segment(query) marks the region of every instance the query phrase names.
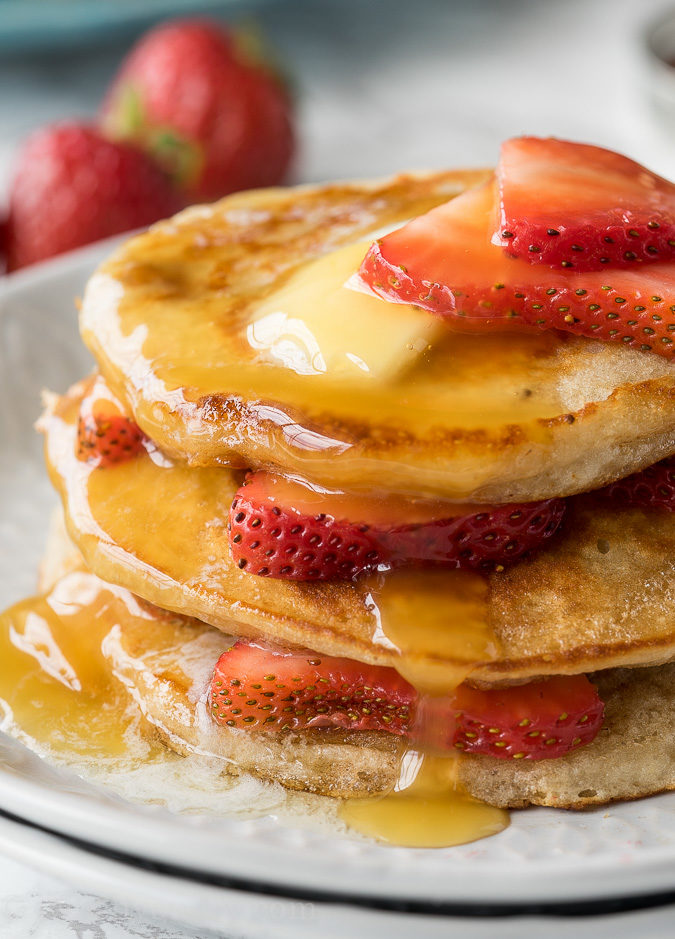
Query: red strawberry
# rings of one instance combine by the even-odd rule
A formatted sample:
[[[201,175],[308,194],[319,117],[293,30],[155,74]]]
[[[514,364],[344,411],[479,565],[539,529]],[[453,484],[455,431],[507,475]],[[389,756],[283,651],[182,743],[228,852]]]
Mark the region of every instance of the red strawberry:
[[[407,736],[418,742],[423,737],[426,702],[393,668],[368,665],[346,658],[323,656],[308,650],[286,651],[269,646],[239,641],[217,661],[209,693],[213,718],[219,725],[252,730],[283,731],[313,728],[340,728],[354,731],[377,730]],[[441,716],[446,721],[447,735],[442,746],[504,758],[535,759],[558,757],[594,739],[602,723],[604,707],[594,687],[585,676],[559,677],[519,686],[485,691],[461,685],[453,697],[432,700],[435,726]]]
[[[499,187],[498,229],[493,240],[506,248],[511,255],[556,266],[588,271],[617,266],[631,266],[638,262],[675,259],[675,185],[620,154],[602,148],[549,138],[522,137],[509,140],[502,145],[497,175]]]
[[[464,684],[459,687],[454,699],[457,725],[454,746],[466,753],[481,753],[503,758],[524,759],[556,758],[593,740],[602,725],[604,706],[595,688],[584,675],[552,678],[503,689],[480,690]]]
[[[259,471],[248,478],[236,495],[230,511],[230,541],[233,558],[239,567],[257,575],[297,580],[349,579],[383,564],[388,567],[409,563],[441,564],[448,567],[492,570],[519,558],[540,545],[558,529],[566,506],[563,500],[496,506],[455,506],[411,501],[395,497],[379,500],[316,491],[300,483]]]
[[[12,184],[6,236],[9,271],[112,235],[147,225],[174,212],[181,206],[167,178],[143,153],[126,144],[116,144],[104,139],[93,128],[75,123],[65,123],[39,131],[30,138],[21,152],[18,171]]]
[[[284,179],[292,158],[295,146],[295,140],[289,96],[279,77],[275,74],[260,67],[248,67],[246,76],[242,80],[242,87],[246,88],[249,100],[249,108],[254,117],[250,122],[246,146],[242,147],[241,174],[236,187],[243,189],[275,185]]]
[[[5,216],[0,216],[0,273],[4,272],[6,264],[6,238],[7,224]]]
[[[245,55],[235,38],[217,23],[197,20],[177,20],[157,27],[140,40],[124,63],[103,105],[102,126],[112,138],[133,141],[147,151],[166,169],[191,200],[211,201],[237,189],[279,183],[287,170],[293,148],[290,101],[281,83],[264,67]]]
[[[77,454],[79,459],[103,468],[118,464],[131,459],[143,451],[146,438],[136,423],[120,413],[116,413],[108,401],[103,400],[82,408],[78,419]],[[88,405],[92,403],[87,399]]]
[[[372,245],[360,269],[361,280],[380,296],[391,301],[412,303],[449,318],[451,325],[461,331],[555,329],[604,340],[611,340],[668,357],[674,355],[675,321],[675,262],[659,262],[628,269],[581,273],[574,270],[557,271],[510,257],[490,240],[494,217],[494,184],[489,184],[464,194],[414,220]]]
[[[670,457],[652,466],[607,486],[597,492],[597,496],[628,506],[662,509],[675,512],[675,457]]]
[[[210,696],[213,716],[219,724],[252,729],[287,730],[314,727],[348,727],[355,730],[388,730],[397,734],[406,733],[411,723],[410,709],[416,697],[415,689],[392,668],[368,665],[346,658],[323,656],[307,650],[291,652],[266,645],[239,641],[221,656],[215,667]]]

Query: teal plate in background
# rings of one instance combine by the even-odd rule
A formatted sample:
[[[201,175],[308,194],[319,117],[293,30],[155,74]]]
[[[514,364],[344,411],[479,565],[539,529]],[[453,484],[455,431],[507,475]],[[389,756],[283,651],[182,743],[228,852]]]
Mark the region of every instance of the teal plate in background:
[[[79,45],[86,40],[97,41],[121,38],[166,17],[207,13],[244,15],[257,9],[272,0],[0,0],[0,51],[6,54]]]

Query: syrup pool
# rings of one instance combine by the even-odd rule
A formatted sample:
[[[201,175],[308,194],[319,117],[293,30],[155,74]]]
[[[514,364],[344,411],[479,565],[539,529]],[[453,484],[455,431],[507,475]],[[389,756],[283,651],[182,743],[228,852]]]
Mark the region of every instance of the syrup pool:
[[[399,781],[393,792],[380,798],[346,800],[340,808],[340,817],[354,830],[379,841],[398,846],[424,848],[440,848],[467,843],[497,834],[509,826],[509,812],[476,800],[466,793],[457,779],[458,758],[442,757],[408,750],[403,757]]]
[[[22,735],[52,751],[60,751],[84,757],[116,760],[128,757],[138,748],[137,730],[144,724],[138,709],[133,707],[126,689],[115,679],[103,653],[105,637],[121,619],[138,618],[151,625],[153,618],[130,593],[104,584],[89,572],[73,571],[61,580],[47,593],[16,604],[0,617],[0,698],[5,711],[5,725],[19,729]],[[147,759],[160,744],[147,732],[142,755]]]
[[[0,704],[4,712],[3,729],[28,742],[32,747],[76,767],[85,775],[94,766],[107,772],[100,780],[106,785],[133,776],[142,788],[144,777],[164,787],[169,779],[178,791],[166,794],[195,809],[194,800],[199,798],[194,777],[187,786],[184,779],[190,772],[215,792],[231,790],[217,763],[205,766],[204,755],[177,757],[162,746],[152,725],[145,721],[123,684],[116,680],[105,651],[107,638],[122,623],[165,637],[167,620],[172,636],[187,626],[178,619],[137,599],[128,591],[108,585],[83,569],[65,575],[47,594],[18,603],[0,617]],[[290,793],[284,811],[317,813],[319,803],[352,831],[393,845],[435,848],[465,843],[495,834],[508,825],[508,813],[479,802],[465,793],[455,777],[459,760],[407,749],[402,759],[399,780],[392,792],[380,798],[346,800],[338,806],[332,799]],[[173,681],[189,685],[189,678],[174,668]],[[176,763],[185,763],[184,772],[176,774]],[[196,708],[200,695],[193,695]]]

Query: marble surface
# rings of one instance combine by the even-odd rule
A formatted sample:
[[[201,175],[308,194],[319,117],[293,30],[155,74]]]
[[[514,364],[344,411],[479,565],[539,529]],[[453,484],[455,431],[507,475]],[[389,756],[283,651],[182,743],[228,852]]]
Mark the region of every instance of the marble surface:
[[[55,879],[35,872],[13,861],[2,859],[0,863],[0,935],[13,939],[214,939],[215,933],[181,928],[173,924],[155,919],[85,893],[79,893]]]
[[[257,12],[257,17],[292,77],[298,94],[302,149],[294,171],[297,181],[384,174],[399,169],[494,162],[501,138],[524,132],[556,135],[606,144],[626,152],[664,174],[674,174],[675,131],[657,120],[649,104],[641,42],[647,24],[671,4],[666,0],[564,0],[415,0],[291,0]],[[4,57],[0,65],[0,206],[19,141],[35,127],[63,117],[92,115],[123,50],[115,44],[51,55]],[[207,935],[163,923],[79,892],[12,862],[0,858],[0,935],[19,939],[201,939]]]

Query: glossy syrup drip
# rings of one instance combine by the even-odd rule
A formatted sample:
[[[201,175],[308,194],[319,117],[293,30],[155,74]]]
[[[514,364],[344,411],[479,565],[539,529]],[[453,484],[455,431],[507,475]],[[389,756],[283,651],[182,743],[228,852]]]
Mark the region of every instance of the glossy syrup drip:
[[[430,695],[451,695],[478,663],[492,660],[497,654],[497,644],[487,616],[488,581],[485,576],[474,571],[430,569],[403,569],[373,576],[365,583],[366,601],[372,615],[372,643],[395,649],[397,670],[421,692]]]
[[[408,750],[401,761],[399,780],[393,792],[380,798],[347,800],[341,807],[340,816],[351,828],[379,841],[398,846],[425,848],[441,848],[467,843],[497,834],[509,825],[509,816],[506,811],[486,804],[468,795],[457,778],[459,760]]]
[[[439,848],[466,843],[498,833],[510,823],[508,813],[471,797],[462,785],[459,772],[462,755],[447,752],[442,743],[448,739],[447,708],[434,708],[435,702],[452,695],[479,662],[488,661],[497,655],[497,646],[487,615],[487,579],[479,573],[465,571],[403,570],[375,576],[366,587],[373,618],[372,642],[394,648],[399,657],[395,668],[422,694],[413,731],[416,748],[407,749],[401,761],[398,780],[392,792],[378,798],[345,801],[339,814],[353,829],[383,842],[411,847]]]
[[[152,618],[129,593],[105,585],[87,571],[75,571],[64,577],[45,595],[28,599],[15,605],[0,616],[0,701],[5,712],[3,727],[50,751],[65,752],[84,757],[116,761],[141,756],[146,759],[157,745],[148,733],[142,755],[138,751],[140,714],[125,689],[114,677],[101,649],[106,637],[119,622],[131,618],[146,620],[151,627]]]

